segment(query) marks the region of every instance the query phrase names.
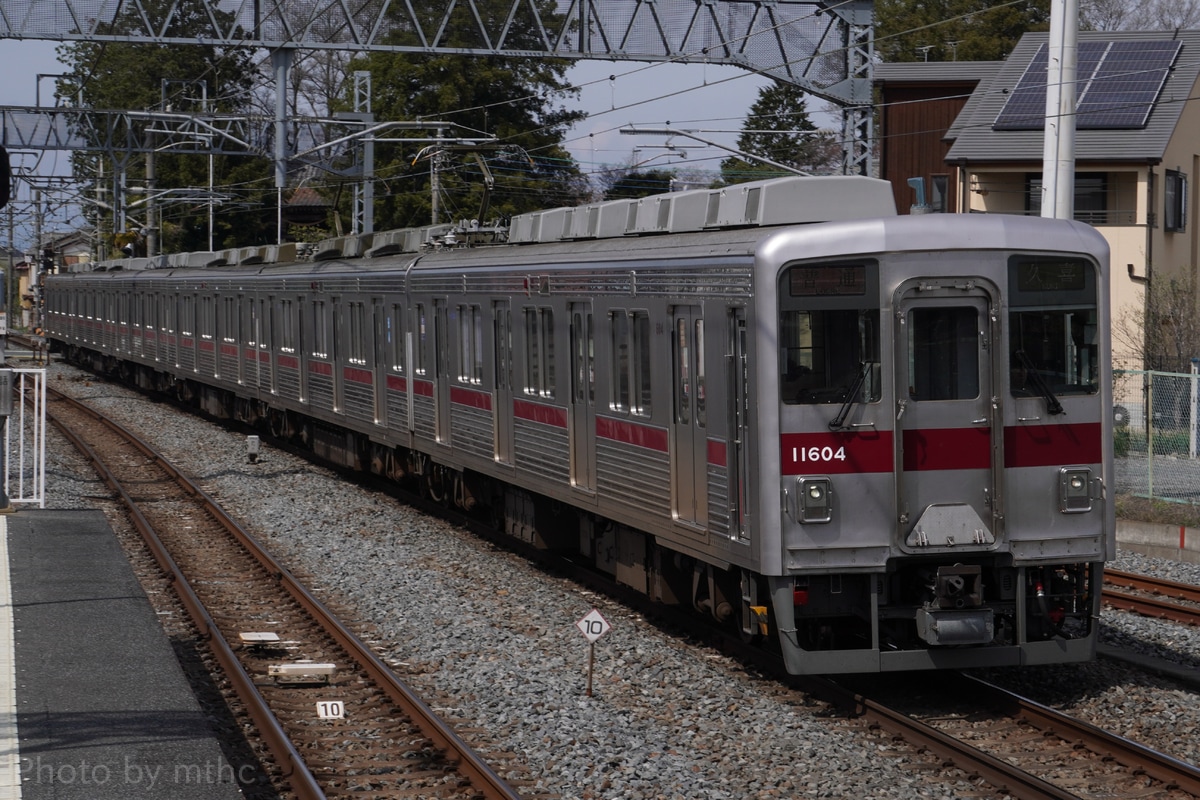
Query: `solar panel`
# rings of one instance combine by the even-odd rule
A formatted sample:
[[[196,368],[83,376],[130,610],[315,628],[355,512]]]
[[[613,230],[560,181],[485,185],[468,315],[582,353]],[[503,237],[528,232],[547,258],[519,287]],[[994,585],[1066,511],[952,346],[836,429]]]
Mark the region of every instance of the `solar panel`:
[[[1166,40],[1090,41],[1080,43],[1078,50],[1076,96],[1076,129],[1135,129],[1144,127],[1168,73],[1182,46],[1181,42]],[[993,130],[1033,130],[1043,128],[1045,115],[1048,46],[1042,43],[993,125]]]

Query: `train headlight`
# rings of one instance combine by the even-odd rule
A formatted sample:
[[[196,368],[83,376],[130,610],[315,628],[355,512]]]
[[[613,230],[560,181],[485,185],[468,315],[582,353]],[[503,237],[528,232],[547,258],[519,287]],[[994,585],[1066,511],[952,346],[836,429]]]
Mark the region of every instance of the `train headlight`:
[[[828,478],[801,477],[797,481],[797,487],[796,520],[801,523],[826,523],[832,520],[832,509],[831,484]]]
[[[1061,513],[1083,513],[1092,510],[1091,470],[1087,468],[1069,467],[1060,468],[1059,487],[1060,507]]]

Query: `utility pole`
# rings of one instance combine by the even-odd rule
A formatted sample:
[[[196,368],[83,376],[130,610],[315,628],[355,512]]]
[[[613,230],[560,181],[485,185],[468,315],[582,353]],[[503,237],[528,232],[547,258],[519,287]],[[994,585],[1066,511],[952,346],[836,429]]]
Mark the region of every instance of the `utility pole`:
[[[1078,54],[1078,0],[1052,0],[1049,36],[1043,160],[1041,217],[1072,220],[1074,214],[1074,199],[1076,78]]]
[[[440,150],[433,154],[430,167],[431,171],[430,181],[431,185],[431,225],[439,225],[440,186],[439,171],[441,157]],[[443,129],[439,127],[436,131],[436,138],[439,142],[443,136]]]

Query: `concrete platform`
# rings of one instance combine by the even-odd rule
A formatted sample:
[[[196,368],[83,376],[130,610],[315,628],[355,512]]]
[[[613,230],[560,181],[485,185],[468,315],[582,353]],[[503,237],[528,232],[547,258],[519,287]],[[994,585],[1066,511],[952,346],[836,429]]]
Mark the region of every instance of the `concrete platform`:
[[[9,578],[11,597],[0,586],[0,737],[9,737],[0,743],[0,800],[17,797],[60,800],[125,800],[130,797],[212,800],[240,797],[239,779],[254,780],[256,766],[230,762],[196,700],[171,645],[104,516],[99,511],[24,510],[0,517],[0,542],[6,543],[7,561],[0,573]],[[19,741],[14,748],[11,737],[14,727]]]

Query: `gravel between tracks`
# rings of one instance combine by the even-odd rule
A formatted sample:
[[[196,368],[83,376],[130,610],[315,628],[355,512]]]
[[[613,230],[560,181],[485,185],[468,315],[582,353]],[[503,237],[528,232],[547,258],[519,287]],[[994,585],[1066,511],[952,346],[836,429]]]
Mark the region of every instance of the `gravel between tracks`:
[[[250,465],[245,438],[56,363],[48,369],[52,385],[91,402],[146,438],[193,476],[327,600],[375,628],[380,650],[414,686],[440,694],[444,713],[472,731],[466,738],[492,742],[525,757],[537,784],[566,798],[627,800],[821,797],[936,798],[990,796],[985,787],[939,782],[928,763],[883,739],[873,739],[829,716],[824,706],[750,673],[725,657],[670,637],[621,607],[568,582],[548,577],[519,559],[442,522],[425,517],[386,496],[351,486],[331,472],[269,448]],[[1030,696],[1194,763],[1200,760],[1200,706],[1193,691],[1104,660],[1093,664],[989,671],[987,675]],[[1102,638],[1198,665],[1199,632],[1106,609]],[[56,508],[86,507],[109,494],[53,431],[47,451],[47,505]],[[574,624],[594,606],[614,627],[596,646],[593,697],[585,696],[588,646]],[[1114,566],[1200,584],[1200,567],[1121,554]],[[911,678],[924,684],[937,677],[920,672]]]

